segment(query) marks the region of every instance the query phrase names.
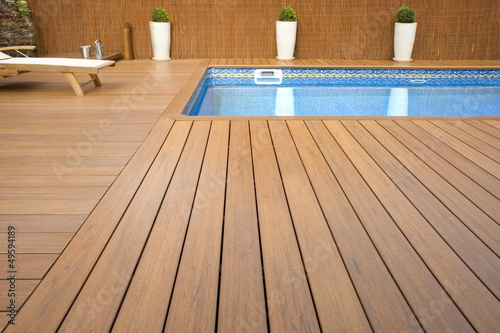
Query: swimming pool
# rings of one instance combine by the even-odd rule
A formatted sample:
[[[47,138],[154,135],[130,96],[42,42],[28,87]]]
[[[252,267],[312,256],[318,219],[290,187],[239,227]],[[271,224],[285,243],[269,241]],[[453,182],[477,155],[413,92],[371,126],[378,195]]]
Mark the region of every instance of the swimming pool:
[[[266,69],[257,72],[252,68],[213,68],[207,70],[183,113],[192,116],[496,116],[500,115],[500,70],[456,70],[380,69]]]

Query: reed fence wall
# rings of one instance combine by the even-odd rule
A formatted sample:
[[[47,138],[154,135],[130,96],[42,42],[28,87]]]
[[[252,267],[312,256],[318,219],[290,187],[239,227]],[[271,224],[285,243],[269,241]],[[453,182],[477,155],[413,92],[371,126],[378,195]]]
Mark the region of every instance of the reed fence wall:
[[[404,4],[412,7],[416,10],[417,34],[413,55],[413,59],[445,60],[500,59],[500,30],[499,26],[500,4],[498,0],[289,0],[244,1],[240,0],[154,0],[137,1],[125,0],[28,0],[34,21],[36,38],[40,55],[65,52],[78,52],[78,46],[93,43],[97,38],[102,41],[106,51],[119,52],[123,50],[122,30],[125,21],[131,22],[132,30],[133,53],[135,58],[152,58],[148,21],[154,7],[164,7],[170,15],[172,33],[171,58],[272,58],[276,56],[275,24],[279,11],[285,4],[293,7],[298,14],[298,34],[295,54],[297,58],[391,59],[393,55],[394,20],[397,9]]]

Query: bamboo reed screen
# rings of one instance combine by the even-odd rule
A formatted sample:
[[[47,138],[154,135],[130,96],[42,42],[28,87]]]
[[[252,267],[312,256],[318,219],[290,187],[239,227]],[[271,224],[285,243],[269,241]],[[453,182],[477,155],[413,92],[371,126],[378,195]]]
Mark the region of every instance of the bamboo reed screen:
[[[143,1],[121,0],[28,0],[33,16],[38,47],[40,55],[64,52],[78,52],[78,45],[92,44],[95,39],[101,39],[107,52],[123,52],[122,30],[124,21],[130,21],[132,28],[132,40],[135,58],[152,58],[152,52],[148,24],[152,10],[156,7],[164,7],[170,15],[172,33],[171,58],[272,58],[276,56],[275,23],[281,8],[286,4],[294,7],[298,17],[298,32],[295,56],[299,58],[389,59],[393,57],[393,38],[395,13],[402,4],[409,5],[416,10],[417,34],[413,54],[413,59],[445,60],[500,59],[500,31],[499,26],[500,4],[498,0],[328,0],[264,0],[260,1],[224,0],[149,0]]]

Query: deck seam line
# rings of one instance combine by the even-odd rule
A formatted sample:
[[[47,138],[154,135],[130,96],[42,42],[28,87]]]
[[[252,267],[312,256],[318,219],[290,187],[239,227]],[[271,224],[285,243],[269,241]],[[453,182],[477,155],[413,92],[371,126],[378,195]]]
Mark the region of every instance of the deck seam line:
[[[425,185],[421,178],[417,176],[412,172],[399,160],[397,156],[392,153],[386,146],[379,141],[377,137],[368,130],[364,125],[360,123],[360,124],[375,139],[396,161],[409,173],[433,196],[458,220],[477,238],[493,252],[496,256],[500,258],[499,254],[495,252],[485,243],[483,241],[457,214],[442,201],[440,197]],[[431,170],[436,174],[445,182],[465,198],[478,209],[486,216],[494,222],[498,224],[498,222],[490,216],[479,206],[467,196],[463,192],[457,188],[432,167],[430,166],[410,149],[391,132],[381,125],[378,125],[383,129],[398,142],[409,151]],[[390,179],[392,179],[378,163],[372,158],[379,166]],[[423,216],[424,216],[408,197],[407,196],[408,201],[412,202],[412,204],[419,212]],[[443,158],[447,162],[452,165],[450,162]],[[398,189],[400,188],[395,184]],[[436,232],[440,233],[436,229]],[[481,188],[484,188],[479,185]]]
[[[394,218],[390,213],[371,187],[366,181],[362,174],[358,170],[355,164],[348,157],[351,163],[357,171],[360,176],[367,185],[370,190],[376,198],[379,203],[386,212],[392,221],[394,225],[404,238],[408,244],[412,249],[416,255],[427,269],[434,279],[439,285],[443,291],[455,305],[456,307],[468,323],[474,328],[472,324],[455,301],[444,287],[441,282],[430,268],[427,263],[422,256],[417,250],[412,242],[408,238]],[[341,124],[346,130],[354,139],[363,150],[371,157],[371,156],[345,126],[341,121]],[[392,183],[401,193],[407,200],[409,200],[406,196],[392,180],[390,177],[389,179]],[[423,327],[415,313],[416,318],[419,323]],[[383,173],[388,177],[383,169],[382,168]],[[339,144],[340,148],[343,150],[341,145]],[[344,150],[344,155],[348,156],[345,152]],[[372,161],[378,165],[372,158]],[[428,220],[422,216],[426,221]],[[421,216],[420,211],[416,210],[420,213]],[[440,237],[442,236],[438,234]]]
[[[496,194],[492,193],[489,190],[479,183],[467,173],[463,172],[463,170],[462,170],[452,163],[438,152],[433,149],[425,142],[419,137],[416,136],[407,130],[407,129],[400,125],[400,122],[396,121],[392,121],[403,130],[410,136],[421,143],[423,145],[428,149],[445,161],[465,176],[491,195],[498,200],[500,200],[500,197]],[[478,166],[474,163],[477,167],[486,172],[486,171]],[[419,125],[414,124],[417,126]],[[462,156],[464,155],[459,154]],[[431,135],[430,132],[429,135]],[[473,163],[472,160],[471,163]]]
[[[498,136],[493,134],[488,133],[486,130],[477,126],[477,123],[474,123],[469,120],[470,121],[466,120],[464,122],[469,125],[493,137],[498,140],[500,140],[500,133]],[[496,129],[488,124],[485,124],[483,121],[484,126],[491,127],[492,129]]]
[[[172,175],[167,185],[161,201],[149,231],[141,251],[138,257],[137,263],[136,263],[126,287],[121,301],[117,310],[112,323],[110,327],[110,332],[112,331],[117,319],[123,305],[125,299],[138,267],[141,260],[144,252],[147,245],[158,216],[161,207],[164,201],[166,194],[171,183],[172,179],[181,157],[183,152],[193,125],[192,123],[189,131],[184,142],[184,145],[178,158],[174,170],[172,171]],[[172,125],[172,129],[175,124],[175,120]],[[167,135],[164,142],[165,142],[168,136]],[[163,144],[159,151],[160,153]],[[151,165],[151,167],[154,163],[154,160]],[[131,201],[133,201],[133,197]],[[149,174],[149,168],[148,171]]]
[[[202,173],[206,155],[211,132],[213,123],[214,122],[210,121],[210,125],[208,131],[205,144],[205,147],[199,169],[197,180],[193,197],[189,214],[187,221],[184,237],[179,255],[179,260],[177,263],[177,267],[175,275],[173,280],[172,287],[172,291],[170,292],[170,296],[165,315],[165,318],[163,326],[163,331],[165,330],[171,303],[173,297],[180,266],[182,262],[182,253],[183,255],[186,240],[189,229],[190,223],[198,189],[200,178]],[[188,138],[194,124],[193,122]],[[168,187],[164,194],[167,195]],[[175,170],[173,174],[175,174]]]
[[[311,297],[315,312],[318,325],[320,332],[324,332],[321,326],[321,323],[317,309],[316,303],[315,303],[310,282],[309,275],[305,266],[303,254],[300,245],[298,238],[296,229],[287,194],[284,186],[284,182],[280,165],[278,159],[274,142],[273,137],[271,134],[271,130],[269,126],[269,120],[265,120],[267,132],[270,139],[275,160],[278,170],[280,178],[281,184],[282,189],[284,194],[287,206],[289,215],[294,233],[296,243],[300,254],[302,266],[300,267],[303,269],[306,279],[309,293]]]
[[[66,310],[66,312],[57,328],[58,331],[60,329],[76,301],[81,292],[95,268],[108,245],[110,241],[128,210],[132,202],[137,194],[152,166],[156,160],[167,138],[170,134],[172,129],[175,122],[172,122],[164,139],[163,142],[157,151],[154,158],[144,174],[140,182],[135,190],[133,195],[130,200],[120,217],[108,239],[105,243],[99,255],[96,259],[89,272],[87,276],[80,287],[73,300]],[[91,212],[90,212],[85,221],[84,221],[61,253],[62,255],[73,239],[83,226],[89,217],[93,212],[102,199],[108,192],[116,181],[120,175],[118,175],[113,183],[109,186],[107,191],[104,194]],[[135,155],[140,147],[139,147],[129,160],[130,161]],[[149,135],[152,130],[147,134]],[[51,270],[49,269],[46,274]],[[26,304],[27,300],[23,303]],[[57,260],[53,262],[55,263]]]
[[[269,306],[268,302],[266,281],[265,274],[263,253],[261,231],[260,219],[259,217],[258,202],[256,186],[255,173],[255,168],[253,152],[252,139],[252,135],[250,125],[250,121],[245,121],[247,122],[247,126],[249,138],[249,142],[250,156],[252,168],[252,176],[255,204],[255,209],[257,222],[259,241],[259,248],[261,264],[262,277],[264,298],[265,302],[264,303],[266,315],[267,331],[271,333],[270,325]]]
[[[227,193],[227,188],[229,164],[229,156],[231,137],[231,121],[228,121],[228,132],[227,141],[226,160],[225,181],[223,208],[222,214],[221,233],[221,237],[219,261],[218,285],[217,292],[216,301],[215,324],[214,332],[218,332],[219,320],[220,293],[221,292],[222,262],[223,256],[224,238],[226,209]]]
[[[369,155],[372,159],[377,165],[391,181],[406,199],[415,209],[422,217],[427,223],[446,244],[451,250],[464,264],[481,283],[498,299],[498,298],[475,272],[456,251],[445,238],[424,215],[415,205],[406,195],[378,163],[369,153]],[[488,245],[484,243],[480,237],[473,231],[452,211],[439,199],[433,192],[429,190],[425,184],[401,163],[397,157],[374,136],[370,131],[366,129],[370,134],[384,149],[388,151],[390,155],[394,157],[403,168],[409,173],[433,196],[442,204],[444,208],[448,211],[459,221],[463,224],[465,228],[469,230],[474,236],[480,240],[482,244],[486,246],[493,254],[500,258]],[[392,135],[388,130],[387,132]],[[361,124],[360,125],[364,127],[365,127]]]
[[[289,134],[291,138],[296,151],[305,174],[307,177],[310,186],[314,194],[315,199],[321,211],[321,213],[332,238],[334,244],[338,252],[344,268],[348,276],[357,298],[359,303],[368,322],[372,331],[374,330],[368,316],[364,306],[359,296],[359,292],[357,291],[356,286],[352,278],[348,268],[341,250],[338,245],[337,241],[328,221],[328,219],[325,213],[317,194],[317,192],[311,180],[308,172],[303,160],[303,158],[296,144],[296,142],[289,128],[288,121],[284,121]],[[305,124],[302,120],[301,122]],[[314,139],[313,137],[314,142],[316,142]]]
[[[458,126],[456,121],[448,121],[449,124],[459,130],[465,133],[487,145],[492,149],[498,150],[500,155],[500,150],[489,142],[473,134],[472,134],[468,131],[466,131]],[[490,136],[493,140],[500,141],[500,139],[482,130],[482,129],[475,126],[466,121],[462,121],[463,124],[473,127],[476,130],[487,136]]]
[[[306,127],[317,147],[320,153],[338,185],[349,205],[356,216],[359,223],[365,232],[382,262],[386,268],[387,271],[401,295],[410,309],[419,323],[420,327],[423,328],[414,312],[414,311],[393,275],[378,248],[375,244],[370,234],[366,228],[347,194],[344,189],[327,160],[322,149],[319,146],[315,137],[308,126],[306,121],[303,121]],[[363,303],[359,297],[358,293],[353,282],[354,288],[362,306],[371,328],[373,332],[374,330],[372,324],[365,310]],[[336,142],[335,138],[333,136],[327,127],[324,124],[322,120],[321,123]],[[337,144],[341,149],[343,148]],[[347,154],[344,153],[348,159]]]
[[[494,160],[494,159],[487,155],[483,152],[472,146],[468,143],[459,138],[455,135],[444,129],[440,126],[435,123],[435,120],[425,120],[429,123],[437,128],[450,136],[462,144],[472,149],[479,154],[485,157],[491,161],[497,163],[495,164],[500,164],[499,161]],[[493,175],[495,178],[499,179],[497,176]],[[439,119],[443,121],[445,120],[441,119]]]
[[[492,177],[495,178],[500,181],[500,178],[494,175],[483,167],[460,152],[442,140],[432,133],[428,131],[417,123],[415,120],[410,120],[410,121],[421,129],[425,131],[435,138],[437,141],[451,149],[455,152],[459,154],[464,158],[468,160],[482,170],[488,174]],[[461,143],[463,143],[462,141],[456,138],[452,135],[445,131],[439,127],[428,121],[428,119],[423,120],[424,121],[430,125],[443,132],[449,135]],[[466,145],[470,148],[470,146],[464,143]],[[485,155],[481,153],[484,157]]]
[[[366,187],[372,194],[377,201],[378,205],[383,209],[392,222],[393,225],[406,241],[409,246],[427,269],[435,280],[439,282],[435,276],[414,246],[408,239],[405,233],[401,230],[399,226],[395,221],[393,216],[389,212],[386,207],[382,203],[379,198],[371,187],[360,172],[349,156],[343,148],[338,142],[334,135],[327,126],[325,126],[328,131],[337,145],[344,154],[349,162],[353,167],[356,171],[360,178],[364,183]],[[420,320],[411,304],[404,293],[396,279],[395,279],[389,267],[381,255],[381,258],[399,290],[402,296],[405,300],[409,307],[412,311],[414,315],[416,320],[419,324],[423,331],[424,329]],[[367,230],[367,233],[380,256],[380,252]],[[366,152],[363,146],[358,143],[361,148]],[[362,226],[365,228],[364,224],[360,218]],[[339,121],[340,125],[346,127]],[[345,130],[352,136],[347,129]],[[357,142],[356,138],[353,139]]]

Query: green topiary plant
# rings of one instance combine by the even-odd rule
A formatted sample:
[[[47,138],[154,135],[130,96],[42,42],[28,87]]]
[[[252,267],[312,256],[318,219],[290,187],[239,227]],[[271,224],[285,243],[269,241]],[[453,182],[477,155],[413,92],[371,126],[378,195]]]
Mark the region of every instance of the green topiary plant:
[[[408,6],[402,6],[398,11],[396,17],[396,22],[401,23],[413,23],[415,20],[415,11],[411,8]]]
[[[297,16],[295,12],[291,7],[286,6],[282,8],[279,14],[279,20],[282,21],[297,21]]]
[[[152,14],[152,18],[153,22],[169,22],[169,16],[167,12],[162,8],[155,8],[155,9]]]

